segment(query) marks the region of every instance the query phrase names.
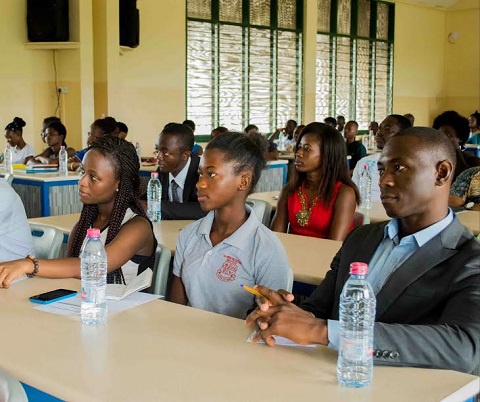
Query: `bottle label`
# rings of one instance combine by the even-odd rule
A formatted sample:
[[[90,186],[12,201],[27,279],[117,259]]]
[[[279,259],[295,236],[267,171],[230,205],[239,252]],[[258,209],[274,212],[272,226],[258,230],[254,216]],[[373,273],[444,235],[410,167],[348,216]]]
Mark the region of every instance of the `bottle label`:
[[[100,286],[97,287],[93,286],[82,286],[81,291],[81,296],[82,302],[90,303],[95,304],[103,303],[106,299],[106,286]]]
[[[349,360],[360,360],[358,361],[366,360],[372,356],[373,356],[373,345],[372,340],[367,337],[364,337],[357,339],[348,338],[342,337],[340,343],[340,350],[343,358]]]

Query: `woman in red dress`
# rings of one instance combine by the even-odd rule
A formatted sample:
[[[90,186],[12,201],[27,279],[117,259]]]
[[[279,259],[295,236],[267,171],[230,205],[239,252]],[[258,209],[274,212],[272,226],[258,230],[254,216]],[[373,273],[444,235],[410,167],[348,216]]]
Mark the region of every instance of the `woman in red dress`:
[[[350,178],[348,168],[345,142],[339,132],[333,128],[322,123],[315,122],[307,125],[303,130],[296,145],[295,164],[295,170],[280,194],[275,215],[272,221],[271,229],[280,232],[287,232],[302,235],[343,241],[353,226],[353,220],[356,207],[359,202],[359,194],[357,188]]]

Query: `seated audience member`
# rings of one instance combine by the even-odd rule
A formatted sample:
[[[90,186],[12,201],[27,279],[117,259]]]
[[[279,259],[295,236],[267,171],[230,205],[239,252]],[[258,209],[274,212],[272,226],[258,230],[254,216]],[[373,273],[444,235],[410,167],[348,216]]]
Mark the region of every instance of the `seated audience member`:
[[[209,215],[183,229],[178,239],[174,262],[172,287],[170,301],[239,318],[245,318],[248,310],[254,306],[254,297],[241,288],[241,284],[252,286],[256,284],[279,284],[289,287],[292,281],[292,275],[286,254],[278,238],[258,220],[250,207],[246,203],[246,198],[255,186],[266,164],[258,144],[244,134],[230,132],[221,135],[209,142],[199,166],[200,176],[197,185],[200,205]]]
[[[463,171],[471,167],[480,166],[480,159],[476,157],[471,153],[467,152],[461,150],[468,139],[469,133],[469,126],[468,119],[460,115],[455,111],[447,111],[434,118],[433,127],[449,137],[453,143],[455,147],[457,155],[457,161],[453,179],[454,182]]]
[[[340,115],[336,117],[337,124],[336,129],[341,133],[343,134],[343,131],[345,126],[346,120],[345,122],[345,117],[341,115]]]
[[[338,131],[324,124],[315,122],[307,125],[300,136],[295,157],[295,169],[290,176],[287,185],[282,189],[278,201],[275,215],[272,221],[271,229],[278,232],[286,232],[289,226],[289,233],[336,240],[343,240],[353,227],[353,220],[356,207],[359,201],[359,197],[357,188],[350,178],[346,163],[346,149],[343,139],[338,135]]]
[[[5,127],[5,137],[9,146],[13,149],[13,164],[22,164],[26,163],[27,158],[35,156],[35,152],[32,146],[26,143],[23,138],[23,128],[26,124],[24,120],[18,117],[15,117],[14,120]]]
[[[367,152],[365,147],[360,141],[356,141],[356,136],[358,133],[358,123],[354,121],[350,121],[345,125],[344,135],[346,143],[347,152],[347,156],[352,156],[348,163],[350,172],[352,173],[356,166],[359,160],[366,156]]]
[[[118,126],[118,123],[115,118],[114,118],[110,116],[107,116],[102,118],[105,122],[107,132],[112,133],[110,134],[118,138],[120,130]]]
[[[369,132],[373,132],[372,133],[375,137],[379,128],[379,124],[375,121],[371,121],[373,122],[370,122],[368,128]]]
[[[67,134],[65,126],[59,121],[52,121],[46,126],[45,134],[46,142],[48,146],[41,154],[37,155],[33,158],[28,160],[28,164],[58,164],[58,155],[62,145],[67,151],[67,153],[69,158],[74,156],[76,152],[74,148],[68,147],[65,141]]]
[[[293,140],[293,138],[294,132],[297,126],[297,122],[295,120],[289,119],[291,120],[288,120],[285,126],[286,127],[281,127],[276,130],[269,139],[271,140],[279,138],[279,134],[282,133],[286,136],[287,136],[287,140]],[[258,127],[257,130],[258,132]]]
[[[69,170],[74,171],[80,168],[83,159],[88,149],[88,147],[92,145],[94,141],[106,135],[110,135],[114,136],[114,133],[118,123],[112,124],[111,118],[105,118],[97,119],[91,124],[87,139],[87,147],[77,152],[73,157],[69,158],[68,162],[68,166]]]
[[[324,124],[328,125],[334,128],[338,127],[337,126],[337,122],[335,118],[331,117],[328,117],[324,119]]]
[[[122,122],[117,122],[118,131],[118,137],[121,139],[125,140],[128,134],[128,128],[126,124]]]
[[[449,205],[453,207],[462,207],[480,212],[480,166],[467,169],[458,176],[452,186],[449,199]]]
[[[61,278],[80,277],[80,262],[79,255],[88,229],[93,226],[102,230],[101,239],[105,246],[108,258],[108,266],[107,283],[129,283],[139,273],[145,269],[153,267],[156,245],[152,225],[137,200],[140,188],[139,163],[134,146],[129,142],[110,136],[105,136],[96,140],[89,148],[83,160],[83,174],[79,182],[79,194],[83,207],[79,221],[74,227],[69,237],[68,250],[68,258],[48,260],[22,259],[0,264],[0,287],[9,287],[11,281],[26,274],[52,278]]]
[[[293,140],[295,145],[297,143],[300,136],[300,135],[305,127],[305,125],[298,125],[296,129],[295,130]]]
[[[46,144],[46,129],[49,124],[54,121],[61,122],[60,118],[59,118],[55,116],[45,117],[42,123],[41,131],[40,135],[41,135],[42,142]]]
[[[193,155],[201,156],[203,153],[203,148],[198,144],[194,141],[191,151]],[[182,124],[186,125],[187,126],[192,130],[193,134],[195,134],[196,127],[195,123],[191,120],[185,120]]]
[[[198,180],[198,169],[200,157],[191,153],[191,151],[194,141],[193,132],[187,125],[176,123],[168,123],[160,134],[157,147],[158,151],[158,167],[159,179],[162,185],[162,220],[199,219],[206,215],[198,203],[196,184]],[[146,194],[144,194],[141,199],[146,200]],[[142,201],[142,202],[146,209],[146,202]]]
[[[404,117],[408,119],[410,122],[412,127],[414,126],[415,118],[413,114],[409,113],[405,114],[404,113]]]
[[[271,161],[273,161],[278,160],[279,156],[279,152],[277,148],[277,144],[270,140],[266,140],[268,141],[268,147],[266,155],[266,160]]]
[[[470,115],[468,119],[469,123],[470,133],[470,137],[466,143],[471,144],[480,145],[480,112],[476,111]]]
[[[278,160],[279,156],[279,152],[277,148],[277,144],[271,139],[267,139],[268,144],[267,149],[264,155],[265,155],[265,160],[268,161],[273,161]],[[259,134],[261,135],[257,126],[252,124],[250,124],[244,129],[244,133],[248,135],[246,136]],[[260,141],[261,144],[264,141]]]
[[[270,158],[269,147],[269,142],[265,136],[264,136],[259,132],[255,130],[250,130],[248,134],[246,134],[251,140],[259,146],[265,159],[267,162],[271,160]]]
[[[219,126],[211,131],[211,139],[213,139],[217,137],[217,136],[225,133],[228,132],[228,128],[221,126]]]
[[[358,187],[360,184],[360,180],[361,174],[366,164],[371,176],[371,198],[372,202],[381,202],[380,196],[379,179],[377,164],[381,154],[382,153],[376,152],[363,158],[357,163],[352,175],[352,180]],[[378,150],[383,150],[386,142],[395,134],[404,129],[411,127],[410,121],[402,115],[393,114],[386,117],[381,123],[376,134],[375,138]]]
[[[29,255],[34,254],[33,242],[29,225],[27,219],[23,204],[19,196],[4,178],[0,178],[0,262],[8,261],[21,258],[25,258]]]
[[[413,127],[396,134],[386,144],[378,163],[383,206],[392,221],[359,226],[347,238],[331,264],[331,268],[324,280],[300,308],[291,303],[294,296],[284,291],[274,292],[262,287],[257,288],[266,297],[256,300],[259,306],[247,319],[247,324],[257,323],[261,327],[256,339],[263,338],[268,345],[274,346],[273,334],[283,336],[301,344],[319,343],[336,349],[339,344],[339,296],[349,275],[349,267],[352,262],[364,262],[369,264],[368,280],[372,285],[377,301],[373,345],[374,364],[401,366],[412,366],[473,372],[480,360],[480,321],[477,316],[480,309],[480,244],[448,208],[448,198],[455,165],[455,150],[448,138],[429,128]]]

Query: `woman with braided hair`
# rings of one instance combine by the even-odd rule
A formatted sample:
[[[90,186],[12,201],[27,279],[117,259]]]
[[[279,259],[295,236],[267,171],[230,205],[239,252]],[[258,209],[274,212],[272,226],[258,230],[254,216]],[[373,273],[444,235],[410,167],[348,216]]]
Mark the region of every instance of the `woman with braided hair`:
[[[79,196],[84,205],[79,222],[74,227],[69,238],[68,251],[69,258],[50,260],[38,260],[33,256],[5,263],[0,263],[0,287],[8,287],[13,280],[27,274],[53,278],[80,277],[80,263],[79,254],[88,228],[93,227],[100,228],[108,257],[108,283],[128,283],[136,274],[153,265],[156,246],[152,225],[137,200],[140,191],[139,162],[134,146],[128,142],[112,136],[105,136],[96,140],[89,148],[83,160],[83,174],[79,182]]]

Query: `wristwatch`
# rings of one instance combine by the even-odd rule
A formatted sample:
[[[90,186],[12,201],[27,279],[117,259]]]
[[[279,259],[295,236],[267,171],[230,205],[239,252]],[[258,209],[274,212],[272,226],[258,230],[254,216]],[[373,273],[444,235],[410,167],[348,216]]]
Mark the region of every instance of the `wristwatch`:
[[[464,207],[466,210],[470,210],[474,205],[474,201],[473,203],[472,201],[467,203],[464,206]]]

